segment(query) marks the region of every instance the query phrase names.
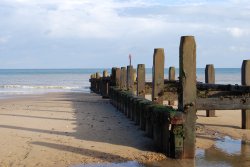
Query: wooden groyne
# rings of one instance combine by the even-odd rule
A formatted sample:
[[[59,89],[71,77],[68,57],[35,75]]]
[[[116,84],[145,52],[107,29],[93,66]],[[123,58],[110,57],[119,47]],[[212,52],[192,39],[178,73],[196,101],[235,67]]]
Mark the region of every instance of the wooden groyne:
[[[211,117],[215,116],[215,110],[230,110],[242,109],[242,129],[250,129],[250,60],[244,60],[242,64],[242,85],[231,85],[215,84],[215,71],[213,65],[207,65],[205,69],[205,83],[196,81],[196,44],[193,36],[181,36],[179,52],[179,80],[175,80],[175,67],[169,67],[169,78],[164,80],[164,62],[165,60],[164,49],[160,48],[154,50],[152,74],[152,82],[145,82],[145,65],[140,63],[137,67],[137,80],[134,79],[134,71],[133,66],[121,67],[122,68],[112,67],[111,76],[107,76],[107,71],[101,78],[99,73],[92,74],[90,80],[92,92],[100,93],[105,98],[110,98],[110,102],[120,111],[124,113],[127,117],[135,122],[142,130],[146,131],[147,136],[152,138],[158,151],[165,153],[168,156],[174,158],[195,158],[195,126],[197,117],[196,114],[197,110],[206,110],[206,116]],[[148,94],[151,94],[152,99],[148,100],[144,97]],[[173,107],[175,100],[179,104],[177,109]],[[168,105],[163,105],[163,101],[168,101]]]

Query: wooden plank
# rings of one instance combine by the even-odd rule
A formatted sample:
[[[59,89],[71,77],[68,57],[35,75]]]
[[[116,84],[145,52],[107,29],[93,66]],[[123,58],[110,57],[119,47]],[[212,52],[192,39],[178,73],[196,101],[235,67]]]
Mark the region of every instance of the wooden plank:
[[[197,98],[196,102],[197,110],[233,110],[246,109],[250,109],[250,98]]]
[[[229,85],[221,84],[211,84],[197,83],[197,89],[201,91],[205,90],[214,91],[232,91],[239,92],[250,93],[250,86],[235,85],[227,84]]]
[[[195,139],[196,141],[195,133],[196,111],[195,100],[196,102],[196,45],[195,40],[193,36],[183,36],[182,38],[181,36],[179,59],[179,63],[180,71],[179,69],[180,87],[180,92],[178,100],[178,110],[183,111],[185,114],[184,131],[183,151],[183,155],[177,155],[181,157],[176,157],[179,158],[194,158],[195,156]],[[180,147],[179,145],[178,148]]]

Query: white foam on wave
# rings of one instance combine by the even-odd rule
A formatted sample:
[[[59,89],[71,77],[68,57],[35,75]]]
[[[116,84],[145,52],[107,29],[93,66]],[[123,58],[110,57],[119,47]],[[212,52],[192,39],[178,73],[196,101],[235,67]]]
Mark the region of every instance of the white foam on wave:
[[[86,87],[74,86],[60,86],[44,85],[34,85],[36,86],[32,85],[0,85],[0,88],[5,89],[58,89],[73,90],[79,90],[86,89]]]

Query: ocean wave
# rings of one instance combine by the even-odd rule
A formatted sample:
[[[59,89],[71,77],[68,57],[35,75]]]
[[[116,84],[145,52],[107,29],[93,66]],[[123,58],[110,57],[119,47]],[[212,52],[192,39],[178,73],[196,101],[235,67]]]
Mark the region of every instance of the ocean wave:
[[[0,85],[0,88],[5,89],[60,89],[71,90],[75,90],[84,89],[84,87],[76,86],[60,86],[44,85]]]

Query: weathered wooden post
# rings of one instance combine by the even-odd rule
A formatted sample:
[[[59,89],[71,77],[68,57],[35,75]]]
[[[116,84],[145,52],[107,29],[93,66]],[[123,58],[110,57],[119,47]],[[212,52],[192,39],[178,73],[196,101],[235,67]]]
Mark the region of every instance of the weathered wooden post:
[[[100,74],[98,71],[96,74],[96,93],[100,93]]]
[[[103,72],[103,77],[108,77],[108,72],[109,71],[105,70]]]
[[[126,84],[127,76],[127,72],[126,67],[121,67],[120,83],[120,87],[122,90],[126,90]]]
[[[143,64],[138,64],[137,69],[137,96],[142,97],[144,98],[145,96],[145,65]]]
[[[134,66],[131,65],[127,66],[127,90],[131,92],[132,94],[134,90],[134,72],[133,67]]]
[[[134,70],[132,65],[128,65],[130,66],[127,66],[127,90],[131,93],[133,94],[134,92]],[[128,103],[127,112],[127,116],[130,118],[132,118],[132,106],[133,98],[128,98]]]
[[[116,68],[115,71],[115,86],[120,87],[120,80],[121,76],[120,78],[121,70],[120,68]]]
[[[108,89],[109,91],[109,83],[108,74],[107,70],[105,70],[103,71],[102,84],[102,96],[103,98],[107,98],[109,97],[108,93],[109,95]]]
[[[175,81],[175,67],[169,67],[169,81]],[[174,100],[170,100],[168,101],[169,105],[174,105]]]
[[[121,67],[120,78],[120,89],[124,91],[125,89],[126,91],[126,84],[127,74],[126,67]],[[121,99],[122,97],[121,104],[121,108],[120,108],[122,112],[125,112],[125,105],[126,103],[124,97],[125,99],[125,93],[123,93],[125,92],[121,93]]]
[[[185,112],[185,118],[183,126],[183,132],[181,127],[176,126],[176,132],[180,132],[178,133],[182,135],[181,130],[184,134],[184,137],[178,139],[175,143],[176,152],[175,156],[179,158],[195,158],[195,137],[196,137],[195,133],[196,111],[196,45],[195,40],[193,36],[182,36],[181,39],[179,51],[179,67],[180,87],[178,101],[178,110]],[[182,138],[184,141],[182,146]]]
[[[145,97],[145,65],[143,64],[138,64],[137,67],[137,92],[136,90],[137,96],[140,98],[137,101],[135,109],[135,118],[136,124],[140,124],[141,115],[143,111],[142,109],[141,111],[140,105],[140,101],[144,99]]]
[[[94,77],[94,76],[95,75],[91,74],[90,78],[89,82],[90,80],[90,90],[93,91],[94,87],[94,83],[93,85],[94,81],[93,83]]]
[[[113,67],[112,66],[111,72],[109,85],[109,89],[108,93],[109,91],[110,103],[114,105],[114,93],[113,88],[115,85],[115,78],[114,77],[115,73],[115,69],[117,68]]]
[[[174,81],[175,79],[175,67],[169,67],[169,79],[170,81]]]
[[[164,49],[162,48],[156,48],[158,49],[154,49],[153,64],[153,68],[152,75],[153,73],[152,88],[152,101],[153,101],[159,104],[163,104],[164,86],[164,64],[165,60],[164,55]]]
[[[115,74],[114,78],[115,76],[115,84],[116,88],[120,88],[120,80],[121,76],[120,78],[121,70],[120,68],[116,68],[115,71],[114,75]],[[120,101],[118,92],[116,90],[115,99],[116,101],[115,106],[118,108],[116,109],[121,109],[119,108],[120,106]]]
[[[215,72],[213,64],[208,64],[207,66],[206,64],[205,73],[205,83],[211,84],[215,84]],[[206,117],[215,117],[215,110],[206,110]]]
[[[133,69],[133,81],[136,82],[136,77],[137,79],[136,73],[137,75],[136,69]]]
[[[93,78],[93,92],[96,92],[96,73],[94,73],[93,76],[94,80]]]
[[[241,73],[241,79],[242,85],[250,86],[250,60],[244,60],[242,64]],[[242,129],[250,129],[250,110],[242,110]]]

